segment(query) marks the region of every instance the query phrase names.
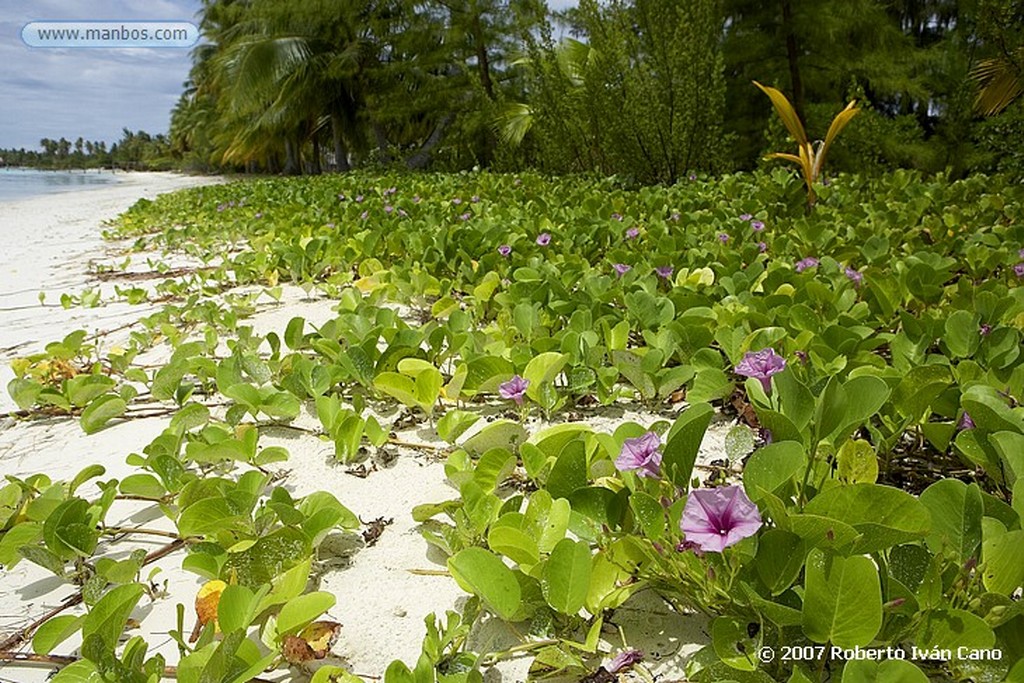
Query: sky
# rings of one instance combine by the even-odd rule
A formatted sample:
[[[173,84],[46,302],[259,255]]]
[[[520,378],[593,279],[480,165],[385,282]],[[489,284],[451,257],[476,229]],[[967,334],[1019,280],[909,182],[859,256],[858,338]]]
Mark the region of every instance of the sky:
[[[191,64],[188,48],[29,48],[22,42],[21,31],[27,22],[48,20],[195,21],[200,0],[0,0],[3,9],[0,15],[0,148],[38,149],[40,138],[59,138],[116,141],[125,127],[154,134],[167,132],[171,109],[179,98]],[[574,5],[577,0],[548,0],[554,10]]]

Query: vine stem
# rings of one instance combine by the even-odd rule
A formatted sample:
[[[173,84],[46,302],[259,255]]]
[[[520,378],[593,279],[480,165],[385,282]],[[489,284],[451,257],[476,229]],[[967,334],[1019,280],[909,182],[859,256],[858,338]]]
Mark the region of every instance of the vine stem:
[[[32,653],[23,653],[4,651],[0,651],[0,662],[29,665],[52,665],[67,666],[82,660],[80,657],[61,655],[43,655]],[[165,666],[163,672],[163,678],[177,678],[179,668],[175,666]],[[275,683],[267,678],[253,678],[249,681],[257,683]]]
[[[519,653],[527,652],[549,646],[557,645],[563,641],[556,639],[548,639],[544,640],[534,641],[513,646],[504,651],[488,654],[483,657],[483,665],[490,666],[498,662],[511,657]]]
[[[83,599],[83,594],[81,590],[69,597],[59,606],[52,609],[31,623],[0,642],[0,653],[10,653],[29,638],[42,624],[66,610],[81,603]],[[185,539],[178,538],[170,543],[149,553],[143,561],[141,566],[145,566],[170,554],[185,546]]]
[[[183,541],[187,543],[187,539],[182,538],[178,533],[142,527],[104,527],[103,534],[116,536],[128,534],[140,534],[164,537]]]

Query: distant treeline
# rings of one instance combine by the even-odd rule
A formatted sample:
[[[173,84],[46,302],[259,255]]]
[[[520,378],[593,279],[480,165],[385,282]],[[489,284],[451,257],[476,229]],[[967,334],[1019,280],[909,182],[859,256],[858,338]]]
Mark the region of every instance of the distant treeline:
[[[40,140],[39,149],[0,149],[0,166],[11,166],[59,170],[112,168],[130,170],[168,170],[176,167],[177,162],[171,158],[169,142],[164,134],[152,135],[143,131],[134,132],[125,128],[120,139],[109,146],[105,141],[93,141],[78,137],[73,141],[63,137],[57,139],[45,138]]]

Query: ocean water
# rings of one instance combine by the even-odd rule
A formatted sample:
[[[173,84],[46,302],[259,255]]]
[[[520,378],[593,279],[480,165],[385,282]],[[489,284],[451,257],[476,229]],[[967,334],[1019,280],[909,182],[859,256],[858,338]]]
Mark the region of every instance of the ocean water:
[[[0,202],[94,187],[98,187],[116,182],[120,176],[107,171],[47,171],[17,168],[0,168]]]

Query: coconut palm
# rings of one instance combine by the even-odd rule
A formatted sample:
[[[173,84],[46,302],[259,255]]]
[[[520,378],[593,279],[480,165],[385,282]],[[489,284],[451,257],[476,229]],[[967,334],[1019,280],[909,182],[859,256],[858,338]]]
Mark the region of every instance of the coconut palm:
[[[975,110],[986,116],[998,114],[1024,93],[1024,46],[1017,48],[1015,52],[984,60],[971,73],[979,87],[975,102]]]

